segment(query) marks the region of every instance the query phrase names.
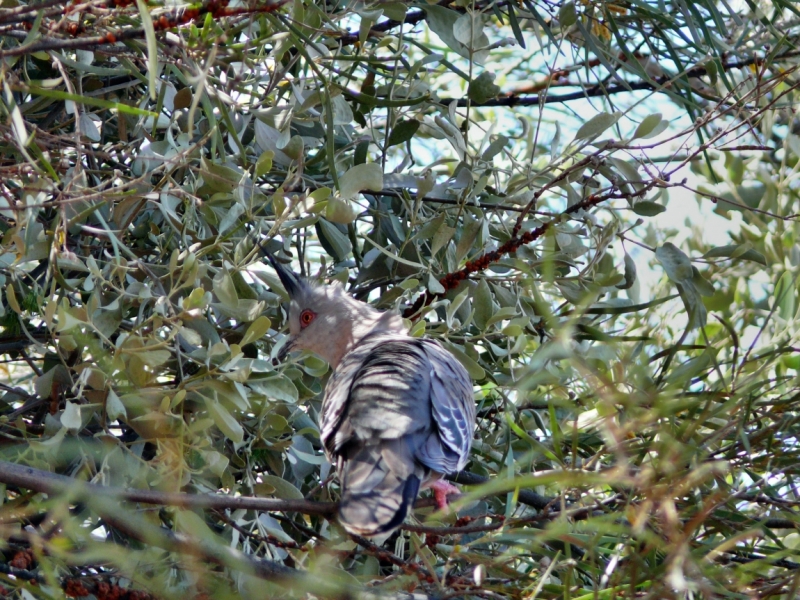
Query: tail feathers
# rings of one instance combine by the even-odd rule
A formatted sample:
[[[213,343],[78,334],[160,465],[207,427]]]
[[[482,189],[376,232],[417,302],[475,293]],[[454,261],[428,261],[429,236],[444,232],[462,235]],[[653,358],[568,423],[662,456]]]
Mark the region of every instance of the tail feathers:
[[[342,461],[340,475],[342,490],[339,512],[339,521],[349,533],[365,536],[377,535],[399,527],[405,519],[418,493],[424,473],[421,467],[401,449],[382,445],[378,446],[363,446]]]

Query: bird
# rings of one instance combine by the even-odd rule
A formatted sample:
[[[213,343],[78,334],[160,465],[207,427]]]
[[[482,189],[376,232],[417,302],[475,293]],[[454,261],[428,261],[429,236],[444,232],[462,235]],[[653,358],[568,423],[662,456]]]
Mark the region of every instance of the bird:
[[[471,379],[462,364],[436,340],[411,337],[401,315],[391,311],[382,312],[348,294],[339,281],[328,285],[313,283],[295,274],[261,246],[290,298],[288,316],[289,336],[276,358],[283,361],[291,351],[307,350],[327,361],[333,370],[324,391],[320,421],[321,441],[328,460],[337,467],[340,489],[338,520],[348,533],[368,537],[389,533],[403,524],[420,490],[431,487],[438,509],[447,508],[447,496],[460,491],[442,476],[462,470],[468,462],[474,434],[476,413]]]

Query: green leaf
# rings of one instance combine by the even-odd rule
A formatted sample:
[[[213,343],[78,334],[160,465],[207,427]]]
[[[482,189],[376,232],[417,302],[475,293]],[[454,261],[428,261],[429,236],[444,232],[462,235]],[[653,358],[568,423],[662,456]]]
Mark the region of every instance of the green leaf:
[[[383,10],[386,17],[398,22],[402,22],[405,18],[408,8],[406,4],[402,2],[389,2],[379,4]]]
[[[657,135],[666,129],[669,125],[669,121],[663,119],[661,113],[655,113],[644,118],[635,131],[634,136],[630,139],[635,139],[639,138],[646,139]]]
[[[321,244],[326,251],[338,262],[345,260],[352,250],[352,246],[349,239],[336,226],[325,219],[321,218],[317,221],[316,228]]]
[[[465,353],[462,349],[448,342],[447,347],[451,352],[463,365],[472,379],[478,381],[483,380],[485,376],[485,372],[482,367]]]
[[[114,421],[118,419],[126,420],[128,415],[125,406],[113,389],[110,389],[107,395],[105,404],[106,416],[109,421]]]
[[[695,287],[700,294],[705,297],[713,297],[715,292],[713,285],[702,275],[696,267],[692,266],[693,274],[692,280]]]
[[[636,267],[635,263],[628,253],[626,252],[624,256],[624,283],[619,283],[616,287],[623,290],[630,289],[633,285],[636,279]]]
[[[210,528],[203,518],[199,515],[191,510],[187,509],[177,508],[174,513],[175,525],[176,530],[192,538],[202,540],[207,543],[216,545],[220,544],[221,540]]]
[[[485,161],[490,161],[504,149],[508,144],[509,138],[503,135],[499,135],[486,149],[480,158]]]
[[[269,318],[265,316],[261,316],[251,323],[241,341],[240,345],[244,346],[262,338],[268,331],[271,326],[271,322]]]
[[[158,50],[154,27],[151,15],[147,3],[143,0],[136,0],[137,9],[140,17],[146,40],[148,73],[150,98],[155,101],[157,97],[156,83],[158,72]]]
[[[383,190],[383,173],[379,164],[375,163],[366,163],[352,167],[339,178],[339,187],[340,195],[344,198],[355,197],[361,190],[368,190],[377,192]]]
[[[447,225],[444,219],[433,237],[431,244],[431,254],[436,255],[438,251],[449,243],[455,233],[456,229]]]
[[[203,396],[209,415],[220,430],[226,437],[235,443],[241,443],[244,438],[244,431],[242,427],[239,423],[228,411],[222,404],[215,399]]]
[[[488,50],[474,51],[478,48],[484,48],[489,46],[489,39],[482,31],[483,27],[478,18],[467,14],[462,15],[455,11],[440,5],[422,6],[426,13],[426,20],[429,26],[446,45],[461,56],[468,59],[472,58],[476,63],[481,64],[488,55]],[[468,41],[466,45],[456,38],[456,27],[458,23],[458,36]],[[472,48],[468,47],[470,40]]]
[[[491,291],[488,284],[485,279],[481,278],[475,290],[473,298],[474,315],[473,320],[477,327],[482,331],[486,329],[488,321],[494,311],[493,301]]]
[[[670,242],[666,242],[665,244],[656,249],[655,255],[657,259],[662,265],[670,280],[677,283],[682,283],[691,282],[693,276],[692,265],[690,260],[686,254]]]
[[[282,150],[283,153],[295,161],[299,161],[302,157],[304,152],[305,146],[302,136],[296,135],[291,137],[289,141]]]
[[[337,198],[330,198],[327,202],[325,213],[325,218],[332,223],[345,224],[351,223],[356,219],[357,215],[350,201]]]
[[[421,125],[420,121],[415,120],[402,120],[397,123],[392,130],[387,141],[387,147],[402,144],[411,140]]]
[[[79,404],[68,401],[66,401],[64,410],[60,418],[61,423],[66,429],[78,432],[82,427],[81,408]]]
[[[747,260],[767,266],[767,260],[765,256],[757,251],[751,248],[749,244],[733,244],[713,248],[702,257],[707,258],[718,258],[723,257],[727,258]]]
[[[605,112],[596,115],[591,119],[583,124],[578,130],[575,136],[575,140],[587,139],[595,137],[601,134],[616,123],[622,113],[618,112],[611,114]]]
[[[231,308],[237,308],[239,300],[233,279],[228,272],[221,270],[214,277],[212,283],[212,288],[219,301],[224,305]]]
[[[254,491],[258,497],[268,495],[287,500],[301,500],[305,498],[300,490],[285,479],[277,476],[263,473],[259,476],[262,482],[254,486]]]
[[[203,177],[204,182],[209,188],[215,192],[232,192],[238,185],[242,177],[242,173],[230,167],[215,163],[202,157],[200,173]]]
[[[577,22],[577,14],[575,4],[571,1],[566,2],[560,7],[558,15],[558,20],[563,30],[567,29]]]
[[[468,97],[475,103],[482,104],[496,97],[502,89],[494,83],[495,78],[495,74],[489,71],[485,71],[476,78],[471,81],[468,88]]]
[[[267,174],[271,171],[275,153],[271,150],[266,150],[261,155],[256,162],[255,171],[255,176],[260,177]]]
[[[427,287],[430,293],[435,294],[443,294],[445,291],[445,289],[439,281],[431,274],[429,274],[428,279]]]
[[[776,283],[773,296],[775,302],[777,303],[779,316],[785,321],[790,321],[795,316],[796,308],[796,298],[797,292],[796,287],[797,277],[788,271],[783,273]]]
[[[666,207],[658,203],[644,200],[636,203],[633,207],[633,211],[640,216],[650,217],[655,216],[667,210]]]
[[[251,379],[248,383],[248,387],[274,401],[281,401],[293,404],[296,403],[299,397],[298,389],[290,379],[283,375],[278,375],[261,379]]]
[[[456,260],[459,264],[473,249],[478,235],[483,227],[483,223],[482,219],[472,219],[467,217],[461,231],[461,235],[456,246]]]

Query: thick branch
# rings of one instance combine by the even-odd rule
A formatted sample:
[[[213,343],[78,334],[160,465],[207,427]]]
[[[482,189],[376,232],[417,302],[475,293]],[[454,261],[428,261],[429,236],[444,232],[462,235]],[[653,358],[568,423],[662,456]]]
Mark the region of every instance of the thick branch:
[[[79,488],[92,494],[112,498],[116,500],[190,508],[227,509],[245,509],[263,511],[297,512],[314,515],[330,515],[335,512],[336,504],[331,502],[318,502],[303,500],[288,500],[220,495],[172,493],[148,490],[111,488],[95,484],[82,482],[65,476],[21,465],[0,461],[0,482],[51,495],[73,492]]]

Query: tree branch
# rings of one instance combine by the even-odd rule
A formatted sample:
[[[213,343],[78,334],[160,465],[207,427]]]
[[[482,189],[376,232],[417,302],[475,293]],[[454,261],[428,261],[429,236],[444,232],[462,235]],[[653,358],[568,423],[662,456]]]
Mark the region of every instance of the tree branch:
[[[543,236],[551,226],[560,221],[561,216],[572,214],[581,210],[591,208],[614,196],[610,195],[592,195],[584,200],[569,207],[557,217],[544,223],[538,227],[521,235],[515,235],[496,250],[486,253],[472,261],[468,261],[462,269],[445,275],[439,279],[440,285],[444,288],[444,292],[433,293],[428,290],[422,293],[409,308],[402,313],[405,318],[411,318],[418,313],[420,309],[432,302],[434,298],[442,296],[449,290],[456,288],[460,282],[466,279],[473,273],[485,270],[491,264],[498,261],[504,256],[515,252],[521,246],[532,242]],[[517,232],[520,228],[514,227]],[[524,217],[524,213],[519,216]]]
[[[604,97],[633,91],[648,90],[663,92],[680,77],[696,78],[708,75],[707,67],[698,66],[688,70],[679,75],[668,75],[655,78],[650,81],[627,82],[623,84],[607,86],[596,84],[574,92],[562,94],[546,94],[542,95],[538,93],[530,95],[510,94],[480,102],[471,101],[467,98],[439,98],[438,102],[442,104],[448,104],[455,101],[458,107],[513,107],[536,106],[542,104],[561,103],[593,97]],[[722,65],[724,71],[747,68],[761,64],[766,60],[762,57],[754,56],[748,59],[726,63]],[[773,58],[771,62],[776,62],[800,57],[800,51],[790,51]]]

